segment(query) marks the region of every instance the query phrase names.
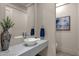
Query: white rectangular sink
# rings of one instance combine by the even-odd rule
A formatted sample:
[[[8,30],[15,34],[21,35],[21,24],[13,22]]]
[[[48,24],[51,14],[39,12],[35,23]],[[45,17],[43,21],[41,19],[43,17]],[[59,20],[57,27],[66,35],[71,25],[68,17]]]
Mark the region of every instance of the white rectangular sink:
[[[24,43],[29,46],[31,46],[37,44],[37,41],[40,39],[32,38],[26,38],[25,40],[24,38]]]

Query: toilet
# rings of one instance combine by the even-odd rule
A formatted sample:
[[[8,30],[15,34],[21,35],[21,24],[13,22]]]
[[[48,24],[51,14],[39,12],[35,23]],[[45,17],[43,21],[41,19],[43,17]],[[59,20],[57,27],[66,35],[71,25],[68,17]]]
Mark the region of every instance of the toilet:
[[[58,45],[56,42],[56,50]]]
[[[56,54],[58,51],[58,43],[56,41]]]

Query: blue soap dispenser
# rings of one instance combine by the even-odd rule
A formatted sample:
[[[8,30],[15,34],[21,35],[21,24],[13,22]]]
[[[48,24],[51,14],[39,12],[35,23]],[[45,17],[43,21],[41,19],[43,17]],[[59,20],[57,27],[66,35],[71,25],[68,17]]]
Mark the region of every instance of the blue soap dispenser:
[[[34,37],[35,33],[34,25],[31,29],[30,35],[33,37]]]
[[[43,25],[42,25],[40,29],[40,38],[43,40],[45,36],[45,29]]]

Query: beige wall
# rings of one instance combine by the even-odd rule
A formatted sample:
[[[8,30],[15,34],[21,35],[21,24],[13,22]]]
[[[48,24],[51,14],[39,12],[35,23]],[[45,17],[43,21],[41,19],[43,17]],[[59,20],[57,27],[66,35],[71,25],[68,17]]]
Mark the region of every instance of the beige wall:
[[[30,34],[31,28],[35,27],[35,8],[34,4],[32,5],[31,6],[27,8],[27,29],[26,27],[28,34],[29,32],[29,36]]]
[[[43,25],[45,29],[46,34],[44,35],[46,35],[45,38],[47,41],[48,39],[48,48],[47,52],[48,50],[47,55],[52,56],[56,55],[55,42],[55,14],[56,16],[55,11],[56,13],[55,8],[55,4],[51,3],[40,3],[42,4],[37,4],[37,13],[38,17],[37,15],[38,19],[37,17],[39,23],[37,24],[39,25],[38,28],[41,29],[39,28]],[[44,50],[41,52],[46,52]],[[39,32],[39,31],[38,30],[38,32]]]
[[[58,45],[58,50],[60,50],[64,52],[66,52],[73,55],[77,55],[77,31],[78,33],[77,28],[78,30],[77,25],[78,24],[77,21],[78,23],[77,16],[77,4],[69,4],[56,8],[56,17],[70,16],[70,23],[71,27],[70,25],[70,31],[56,31],[56,37]]]
[[[78,17],[78,23],[77,21],[78,32],[77,31],[78,35],[77,34],[78,37],[78,42],[77,40],[78,46],[77,44],[78,48],[78,57],[79,55],[79,4],[77,4],[78,10],[77,9],[78,13],[77,11]]]

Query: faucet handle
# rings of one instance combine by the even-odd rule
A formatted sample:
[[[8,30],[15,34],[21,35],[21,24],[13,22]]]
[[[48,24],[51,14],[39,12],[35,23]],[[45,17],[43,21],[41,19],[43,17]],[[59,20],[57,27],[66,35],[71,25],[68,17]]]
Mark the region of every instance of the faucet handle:
[[[23,38],[25,35],[24,31],[22,34]]]
[[[22,35],[25,39],[28,35],[27,32],[23,32]]]
[[[28,35],[26,31],[25,34],[26,37]]]

